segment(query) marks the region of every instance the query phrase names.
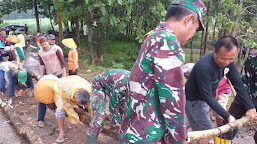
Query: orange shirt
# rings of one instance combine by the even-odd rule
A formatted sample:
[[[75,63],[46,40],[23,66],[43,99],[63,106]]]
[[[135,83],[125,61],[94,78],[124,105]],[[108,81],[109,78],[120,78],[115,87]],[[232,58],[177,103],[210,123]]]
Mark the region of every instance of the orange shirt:
[[[76,49],[71,49],[69,52],[68,56],[68,60],[69,70],[74,70],[75,72],[76,68],[77,70],[79,66],[78,63],[78,53]]]

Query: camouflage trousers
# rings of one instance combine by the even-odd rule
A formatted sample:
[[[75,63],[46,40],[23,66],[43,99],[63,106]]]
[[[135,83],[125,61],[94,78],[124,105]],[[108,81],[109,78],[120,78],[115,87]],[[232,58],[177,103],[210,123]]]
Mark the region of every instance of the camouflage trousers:
[[[92,119],[88,129],[88,135],[92,136],[99,135],[99,134],[101,131],[101,129],[105,120],[105,113],[107,100],[106,100],[104,91],[101,89],[94,89],[93,87],[91,95],[91,102],[90,106],[93,112],[92,115]]]

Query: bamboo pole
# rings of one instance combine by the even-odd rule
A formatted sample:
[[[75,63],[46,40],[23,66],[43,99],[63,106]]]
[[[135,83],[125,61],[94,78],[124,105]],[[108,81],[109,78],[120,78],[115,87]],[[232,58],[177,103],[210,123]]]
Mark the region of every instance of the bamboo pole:
[[[217,136],[224,133],[228,132],[231,127],[233,127],[241,125],[249,121],[250,120],[250,116],[243,116],[243,117],[235,121],[235,122],[224,125],[217,128],[211,129],[210,130],[198,131],[188,132],[188,138],[191,140],[189,141],[194,140],[198,140],[204,138],[208,138],[213,136]]]

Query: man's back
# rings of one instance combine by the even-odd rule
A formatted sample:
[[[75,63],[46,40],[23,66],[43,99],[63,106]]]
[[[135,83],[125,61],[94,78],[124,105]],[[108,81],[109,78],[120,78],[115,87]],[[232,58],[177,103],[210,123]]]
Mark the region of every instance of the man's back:
[[[165,23],[161,23],[160,27],[156,28],[148,37],[142,47],[137,60],[131,72],[128,84],[128,94],[125,98],[125,102],[127,102],[128,107],[125,111],[124,118],[121,127],[121,136],[122,142],[129,143],[139,142],[150,143],[162,142],[164,134],[167,129],[170,129],[173,133],[168,132],[165,135],[169,142],[183,141],[186,136],[184,126],[184,99],[183,84],[184,86],[183,77],[183,73],[181,68],[184,58],[184,54],[176,37],[170,26]],[[174,137],[175,133],[180,134]],[[134,139],[129,138],[134,136]]]

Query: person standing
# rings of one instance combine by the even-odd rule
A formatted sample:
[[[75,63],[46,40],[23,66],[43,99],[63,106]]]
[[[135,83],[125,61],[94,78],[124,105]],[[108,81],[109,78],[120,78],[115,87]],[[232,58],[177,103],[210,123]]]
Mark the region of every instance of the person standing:
[[[62,42],[66,47],[70,48],[70,50],[68,56],[69,73],[69,75],[77,75],[77,69],[79,68],[78,61],[78,54],[77,49],[76,51],[77,46],[73,39],[71,38],[67,38],[69,39],[63,39]]]
[[[46,37],[50,46],[53,47],[54,47],[59,50],[60,50],[60,51],[63,56],[63,51],[61,47],[55,44],[56,40],[55,41],[56,37],[52,34],[48,34]]]
[[[165,18],[165,22],[160,23],[146,39],[140,51],[139,55],[131,73],[128,83],[128,92],[125,97],[125,106],[124,117],[121,125],[120,136],[120,143],[185,143],[187,136],[187,131],[185,125],[185,107],[184,84],[184,80],[182,68],[185,56],[181,47],[194,35],[197,30],[204,30],[203,18],[206,8],[201,0],[188,0],[184,1],[180,0],[174,0],[169,7]]]
[[[92,119],[88,129],[87,136],[87,142],[85,143],[96,144],[97,142],[98,136],[101,131],[103,124],[105,120],[105,114],[106,104],[109,100],[109,106],[110,118],[111,122],[119,127],[121,123],[123,115],[124,107],[125,92],[127,89],[126,85],[127,85],[128,80],[130,72],[126,70],[114,69],[115,70],[110,70],[106,71],[99,75],[95,76],[91,83],[92,85],[92,92],[90,98],[90,106],[93,112],[92,117]]]
[[[20,42],[19,42],[21,47],[23,50],[24,51],[26,47],[26,39],[24,35],[22,33],[20,29],[17,29],[15,32],[16,35]]]
[[[58,77],[58,78],[66,76],[65,62],[63,56],[60,51],[54,47],[50,46],[48,42],[46,37],[40,37],[39,40],[40,46],[41,44],[42,49],[40,49],[38,53],[40,62],[41,77],[42,77],[46,74],[52,74]],[[38,105],[38,125],[39,127],[43,127],[44,125],[44,118],[46,110],[46,105],[42,103],[39,102]]]
[[[13,35],[12,36],[7,38],[6,41],[10,43],[15,43],[14,47],[14,53],[11,53],[14,55],[15,53],[15,58],[18,63],[23,63],[24,65],[25,61],[25,57],[23,49],[20,44],[20,40],[16,37],[18,36]],[[13,49],[11,48],[11,51],[13,51]],[[11,44],[10,47],[11,47],[13,46]]]
[[[213,97],[215,92],[218,87],[219,81],[226,75],[231,82],[233,86],[237,92],[239,99],[246,111],[245,115],[249,115],[253,119],[257,116],[256,111],[252,102],[246,90],[243,86],[243,83],[236,66],[234,59],[237,53],[238,43],[234,37],[230,36],[221,36],[216,42],[214,50],[208,54],[204,56],[197,62],[193,68],[191,73],[186,83],[185,91],[186,93],[186,114],[188,118],[191,127],[193,131],[198,131],[212,129],[213,127],[210,121],[209,110],[209,106],[216,112],[225,120],[229,122],[234,122],[235,118],[220,105]],[[210,138],[206,138],[198,140],[198,144],[207,144]]]

